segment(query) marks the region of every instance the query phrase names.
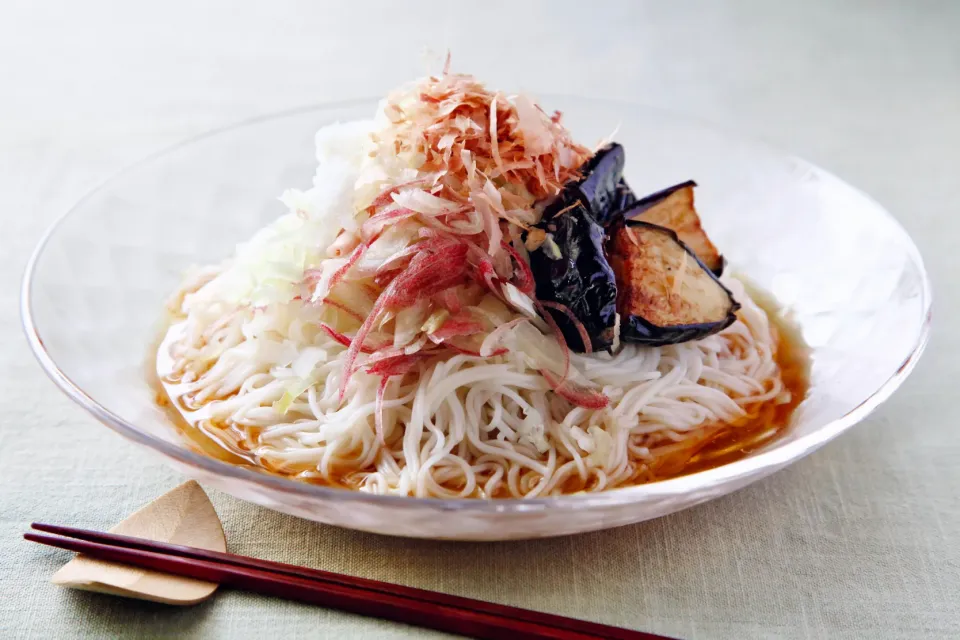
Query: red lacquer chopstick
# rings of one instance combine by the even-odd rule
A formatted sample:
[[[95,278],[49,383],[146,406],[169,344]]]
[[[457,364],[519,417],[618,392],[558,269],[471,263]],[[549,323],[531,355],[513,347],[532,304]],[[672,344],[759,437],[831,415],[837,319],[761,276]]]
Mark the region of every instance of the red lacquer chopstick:
[[[523,637],[536,638],[606,638],[652,640],[665,637],[585,621],[371,580],[241,556],[108,533],[34,523],[35,529],[67,536],[73,539],[26,533],[25,539],[82,553],[98,558],[223,584],[232,587],[290,599],[295,599],[365,615],[481,638]]]

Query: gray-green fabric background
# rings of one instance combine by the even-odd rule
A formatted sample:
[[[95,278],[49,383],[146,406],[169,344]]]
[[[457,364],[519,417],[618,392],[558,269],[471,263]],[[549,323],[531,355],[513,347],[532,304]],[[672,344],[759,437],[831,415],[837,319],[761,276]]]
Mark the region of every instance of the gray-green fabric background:
[[[120,637],[357,638],[428,637],[427,632],[317,608],[229,591],[193,609],[177,609],[55,588],[47,580],[66,555],[22,542],[20,535],[32,519],[104,528],[182,480],[151,454],[122,440],[67,401],[40,372],[20,335],[17,284],[29,251],[50,221],[85,191],[130,161],[208,128],[291,106],[378,93],[421,72],[421,48],[452,49],[458,66],[503,87],[631,99],[693,114],[794,151],[865,189],[894,213],[917,241],[935,281],[935,329],[929,350],[906,385],[872,417],[815,455],[734,495],[658,521],[601,533],[527,543],[457,544],[383,538],[309,523],[213,494],[233,551],[692,638],[960,638],[960,428],[949,397],[960,372],[958,242],[960,226],[960,2],[829,1],[801,2],[369,2],[67,2],[7,2],[0,6],[0,608],[0,638]]]

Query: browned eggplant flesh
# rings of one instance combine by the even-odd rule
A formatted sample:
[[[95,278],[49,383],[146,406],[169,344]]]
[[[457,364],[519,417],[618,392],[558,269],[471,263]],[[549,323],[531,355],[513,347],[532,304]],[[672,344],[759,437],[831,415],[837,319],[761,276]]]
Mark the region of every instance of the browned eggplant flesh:
[[[695,207],[694,196],[695,181],[687,181],[642,198],[621,213],[624,218],[652,223],[673,230],[686,245],[690,247],[705,265],[717,275],[721,274],[724,264],[722,256],[707,235],[703,228]]]
[[[654,346],[673,344],[703,338],[718,332],[734,323],[739,305],[711,271],[671,229],[645,222],[627,221],[612,229],[607,252],[608,260],[615,275],[617,291],[617,311],[620,316],[620,340]]]

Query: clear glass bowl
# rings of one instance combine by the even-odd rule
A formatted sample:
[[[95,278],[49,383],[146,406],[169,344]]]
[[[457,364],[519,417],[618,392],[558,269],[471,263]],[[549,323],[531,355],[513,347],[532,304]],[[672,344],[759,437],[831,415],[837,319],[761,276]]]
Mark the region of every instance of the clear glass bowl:
[[[44,369],[62,390],[111,429],[157,452],[189,476],[246,500],[309,519],[383,534],[448,539],[507,539],[541,537],[607,528],[661,516],[736,490],[812,452],[866,416],[895,390],[914,366],[927,340],[931,290],[918,250],[895,220],[868,196],[806,162],[687,119],[630,104],[556,96],[542,99],[546,109],[560,109],[577,138],[590,144],[614,131],[627,150],[627,178],[640,194],[694,177],[700,185],[697,194],[705,225],[734,268],[774,295],[799,325],[813,355],[810,391],[785,436],[741,461],[680,478],[596,494],[525,500],[451,500],[386,497],[314,486],[238,468],[193,452],[180,440],[159,409],[145,371],[158,334],[163,303],[188,265],[218,261],[284,210],[276,198],[285,188],[309,186],[314,169],[313,134],[323,124],[371,116],[374,99],[301,109],[254,120],[196,138],[127,169],[84,198],[48,231],[29,262],[22,290],[23,323],[32,348]]]

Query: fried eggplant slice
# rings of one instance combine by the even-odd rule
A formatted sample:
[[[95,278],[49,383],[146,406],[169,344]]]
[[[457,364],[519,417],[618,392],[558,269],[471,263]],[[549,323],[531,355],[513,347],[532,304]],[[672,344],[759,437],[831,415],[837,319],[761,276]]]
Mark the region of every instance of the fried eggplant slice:
[[[676,232],[679,237],[715,275],[721,275],[724,265],[724,260],[705,232],[695,208],[694,197],[695,181],[687,181],[642,198],[623,211],[623,218],[647,222],[668,228]]]
[[[576,203],[558,215],[547,213],[538,226],[548,234],[547,239],[541,246],[530,252],[530,263],[536,286],[536,295],[539,301],[555,302],[566,306],[583,326],[591,339],[591,349],[595,351],[607,349],[613,345],[616,319],[616,290],[615,277],[604,253],[605,237],[604,229],[593,217],[583,203]],[[570,349],[579,352],[588,351],[577,328],[566,314],[552,309],[551,313],[562,331]]]
[[[624,201],[635,200],[635,197],[622,177],[625,160],[625,153],[623,147],[616,143],[610,143],[597,151],[593,157],[580,169],[583,177],[575,186],[575,190],[582,199],[596,221],[604,225],[618,212],[624,208]]]
[[[578,202],[583,204],[594,220],[605,226],[611,221],[618,218],[618,213],[636,202],[636,196],[622,176],[625,159],[623,147],[616,143],[611,143],[600,149],[580,168],[581,178],[577,181],[567,183],[558,196],[545,211],[544,218],[548,219],[558,212],[564,211]]]
[[[617,290],[617,310],[620,315],[620,341],[660,346],[700,339],[718,332],[734,323],[739,305],[711,271],[679,237],[677,233],[667,228],[646,222],[628,220],[612,229],[608,250],[609,262],[615,274]]]

